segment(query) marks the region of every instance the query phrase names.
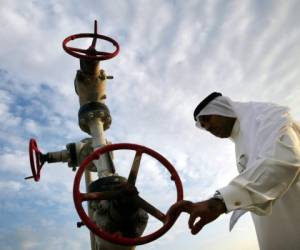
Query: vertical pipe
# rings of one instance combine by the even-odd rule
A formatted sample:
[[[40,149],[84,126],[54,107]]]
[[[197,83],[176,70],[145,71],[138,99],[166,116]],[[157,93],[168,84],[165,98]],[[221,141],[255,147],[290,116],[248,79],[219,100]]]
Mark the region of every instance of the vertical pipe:
[[[89,125],[90,130],[92,138],[92,146],[94,150],[94,151],[99,148],[105,145],[106,143],[104,132],[103,123],[100,118],[95,118],[90,120]],[[98,160],[94,160],[94,163],[97,169],[98,174],[99,178],[110,175],[109,166],[108,167],[107,162],[105,159],[106,155],[102,155]],[[88,186],[92,181],[91,174],[87,169],[85,172],[86,187],[88,191]],[[95,236],[90,230],[91,250],[96,250],[96,243]],[[92,212],[90,206],[90,202],[88,202],[88,209],[89,217],[91,218],[93,217]]]
[[[95,118],[91,120],[90,119],[89,126],[92,138],[92,146],[94,150],[94,151],[98,148],[104,145],[105,145],[105,139],[103,125],[102,121],[98,118]],[[104,173],[106,169],[105,164],[101,164],[101,158],[99,159],[94,161],[95,164],[97,168],[98,175],[99,177],[103,176]],[[88,191],[88,186],[92,181],[91,174],[92,173],[87,170],[85,172],[86,188]],[[95,236],[90,230],[91,250],[96,250],[96,245]],[[90,202],[88,202],[88,209],[89,217],[91,218],[93,217],[90,205]]]
[[[89,184],[93,181],[92,180],[91,172],[87,170],[85,170],[85,177],[86,189],[88,193],[88,188]],[[91,250],[96,250],[96,248],[95,235],[90,231]],[[92,212],[91,208],[90,201],[87,202],[88,208],[88,214],[91,219],[92,217]]]
[[[92,137],[92,145],[94,149],[98,148],[104,145],[105,145],[105,138],[104,134],[103,123],[100,118],[97,118],[97,117],[89,121],[89,126]]]
[[[106,143],[105,137],[104,134],[103,123],[100,118],[94,118],[89,122],[89,126],[92,137],[92,145],[94,149],[95,150],[105,145]],[[99,178],[107,176],[109,176],[112,174],[111,171],[107,157],[109,157],[106,155],[102,155],[99,159],[94,161],[95,166],[96,165]]]

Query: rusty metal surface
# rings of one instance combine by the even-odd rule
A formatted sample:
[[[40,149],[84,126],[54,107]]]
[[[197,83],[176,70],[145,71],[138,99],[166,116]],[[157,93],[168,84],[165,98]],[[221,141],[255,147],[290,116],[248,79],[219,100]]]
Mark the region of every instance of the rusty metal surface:
[[[100,72],[105,72],[100,70],[98,74],[92,74],[94,75],[87,74],[80,70],[78,70],[76,75],[75,82],[75,87],[77,95],[78,93],[80,106],[81,106],[90,102],[101,102],[103,103],[106,98],[106,77],[104,80]]]
[[[82,131],[87,132],[85,133],[91,134],[91,132],[89,126],[90,121],[97,118],[100,119],[103,124],[103,125],[104,130],[106,130],[110,127],[112,120],[109,109],[108,108],[105,104],[97,101],[92,101],[86,103],[82,105],[81,106],[78,112],[78,115],[79,125]],[[94,93],[92,94],[96,94],[98,93]]]

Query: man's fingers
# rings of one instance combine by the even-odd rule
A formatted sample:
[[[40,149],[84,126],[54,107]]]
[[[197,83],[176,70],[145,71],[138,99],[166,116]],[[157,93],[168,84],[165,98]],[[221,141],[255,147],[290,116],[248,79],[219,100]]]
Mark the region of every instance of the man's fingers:
[[[194,235],[198,233],[203,227],[206,223],[204,222],[205,221],[200,219],[200,221],[198,221],[194,224],[196,225],[193,225],[191,229],[191,233]]]
[[[171,207],[168,211],[167,214],[171,216],[175,216],[181,213],[182,212],[188,212],[190,211],[190,207],[191,207],[193,203],[189,201],[183,200],[184,201],[180,201],[176,203],[172,206]]]
[[[205,219],[200,217],[199,215],[195,214],[191,214],[189,220],[188,225],[189,223],[189,228],[191,229],[191,233],[193,234],[197,234],[203,227],[205,225],[206,225]]]
[[[189,218],[188,224],[190,229],[192,229],[194,225],[195,220],[198,218],[201,220],[201,217],[198,216],[194,214],[191,214]]]

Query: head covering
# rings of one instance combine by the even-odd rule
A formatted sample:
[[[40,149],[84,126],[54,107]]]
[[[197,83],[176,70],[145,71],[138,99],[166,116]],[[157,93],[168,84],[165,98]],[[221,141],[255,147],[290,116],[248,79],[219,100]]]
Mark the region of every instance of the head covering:
[[[222,95],[221,93],[213,92],[213,93],[206,97],[196,108],[194,112],[194,119],[196,122],[196,126],[200,128],[202,128],[198,118],[201,116],[208,115],[218,115],[228,117],[234,117],[236,118],[237,116],[233,109],[232,101],[227,97],[223,96]]]
[[[200,112],[203,108],[207,106],[207,104],[211,102],[213,100],[219,96],[222,96],[222,94],[218,92],[214,92],[209,95],[203,100],[199,103],[199,105],[195,108],[194,113],[194,120],[197,121],[197,117]]]
[[[222,95],[221,93],[213,92],[200,103],[196,108],[193,115],[196,122],[196,126],[199,128],[203,128],[198,120],[199,116],[204,115],[218,115],[237,118],[240,124],[241,130],[245,131],[249,131],[254,130],[259,126],[266,128],[274,126],[273,125],[275,121],[278,127],[289,122],[289,109],[286,107],[277,105],[272,103],[256,102],[239,102],[233,101],[228,97]]]

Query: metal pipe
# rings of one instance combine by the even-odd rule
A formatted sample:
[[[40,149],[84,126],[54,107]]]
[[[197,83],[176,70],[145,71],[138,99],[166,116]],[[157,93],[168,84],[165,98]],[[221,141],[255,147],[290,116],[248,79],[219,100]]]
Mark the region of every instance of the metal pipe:
[[[88,188],[89,184],[93,181],[92,180],[91,172],[87,170],[85,170],[85,177],[86,189],[88,192]],[[90,231],[91,250],[96,250],[96,246],[95,235]],[[93,217],[90,201],[87,202],[88,208],[88,213],[89,217]]]
[[[69,158],[69,155],[68,150],[62,150],[60,151],[52,152],[48,152],[46,155],[46,160],[48,163],[61,162],[68,162]]]
[[[94,151],[100,147],[104,146],[106,143],[105,135],[104,134],[103,123],[100,118],[95,118],[90,120],[89,125],[90,130],[92,137],[92,144]],[[110,156],[106,154],[102,156],[97,160],[94,160],[94,163],[97,168],[97,170],[99,178],[100,178],[112,175],[111,168],[109,165],[110,162],[108,158]]]
[[[105,138],[104,134],[103,123],[100,118],[95,118],[90,120],[88,125],[89,125],[90,130],[92,137],[92,145],[94,149],[98,148],[106,144]]]

